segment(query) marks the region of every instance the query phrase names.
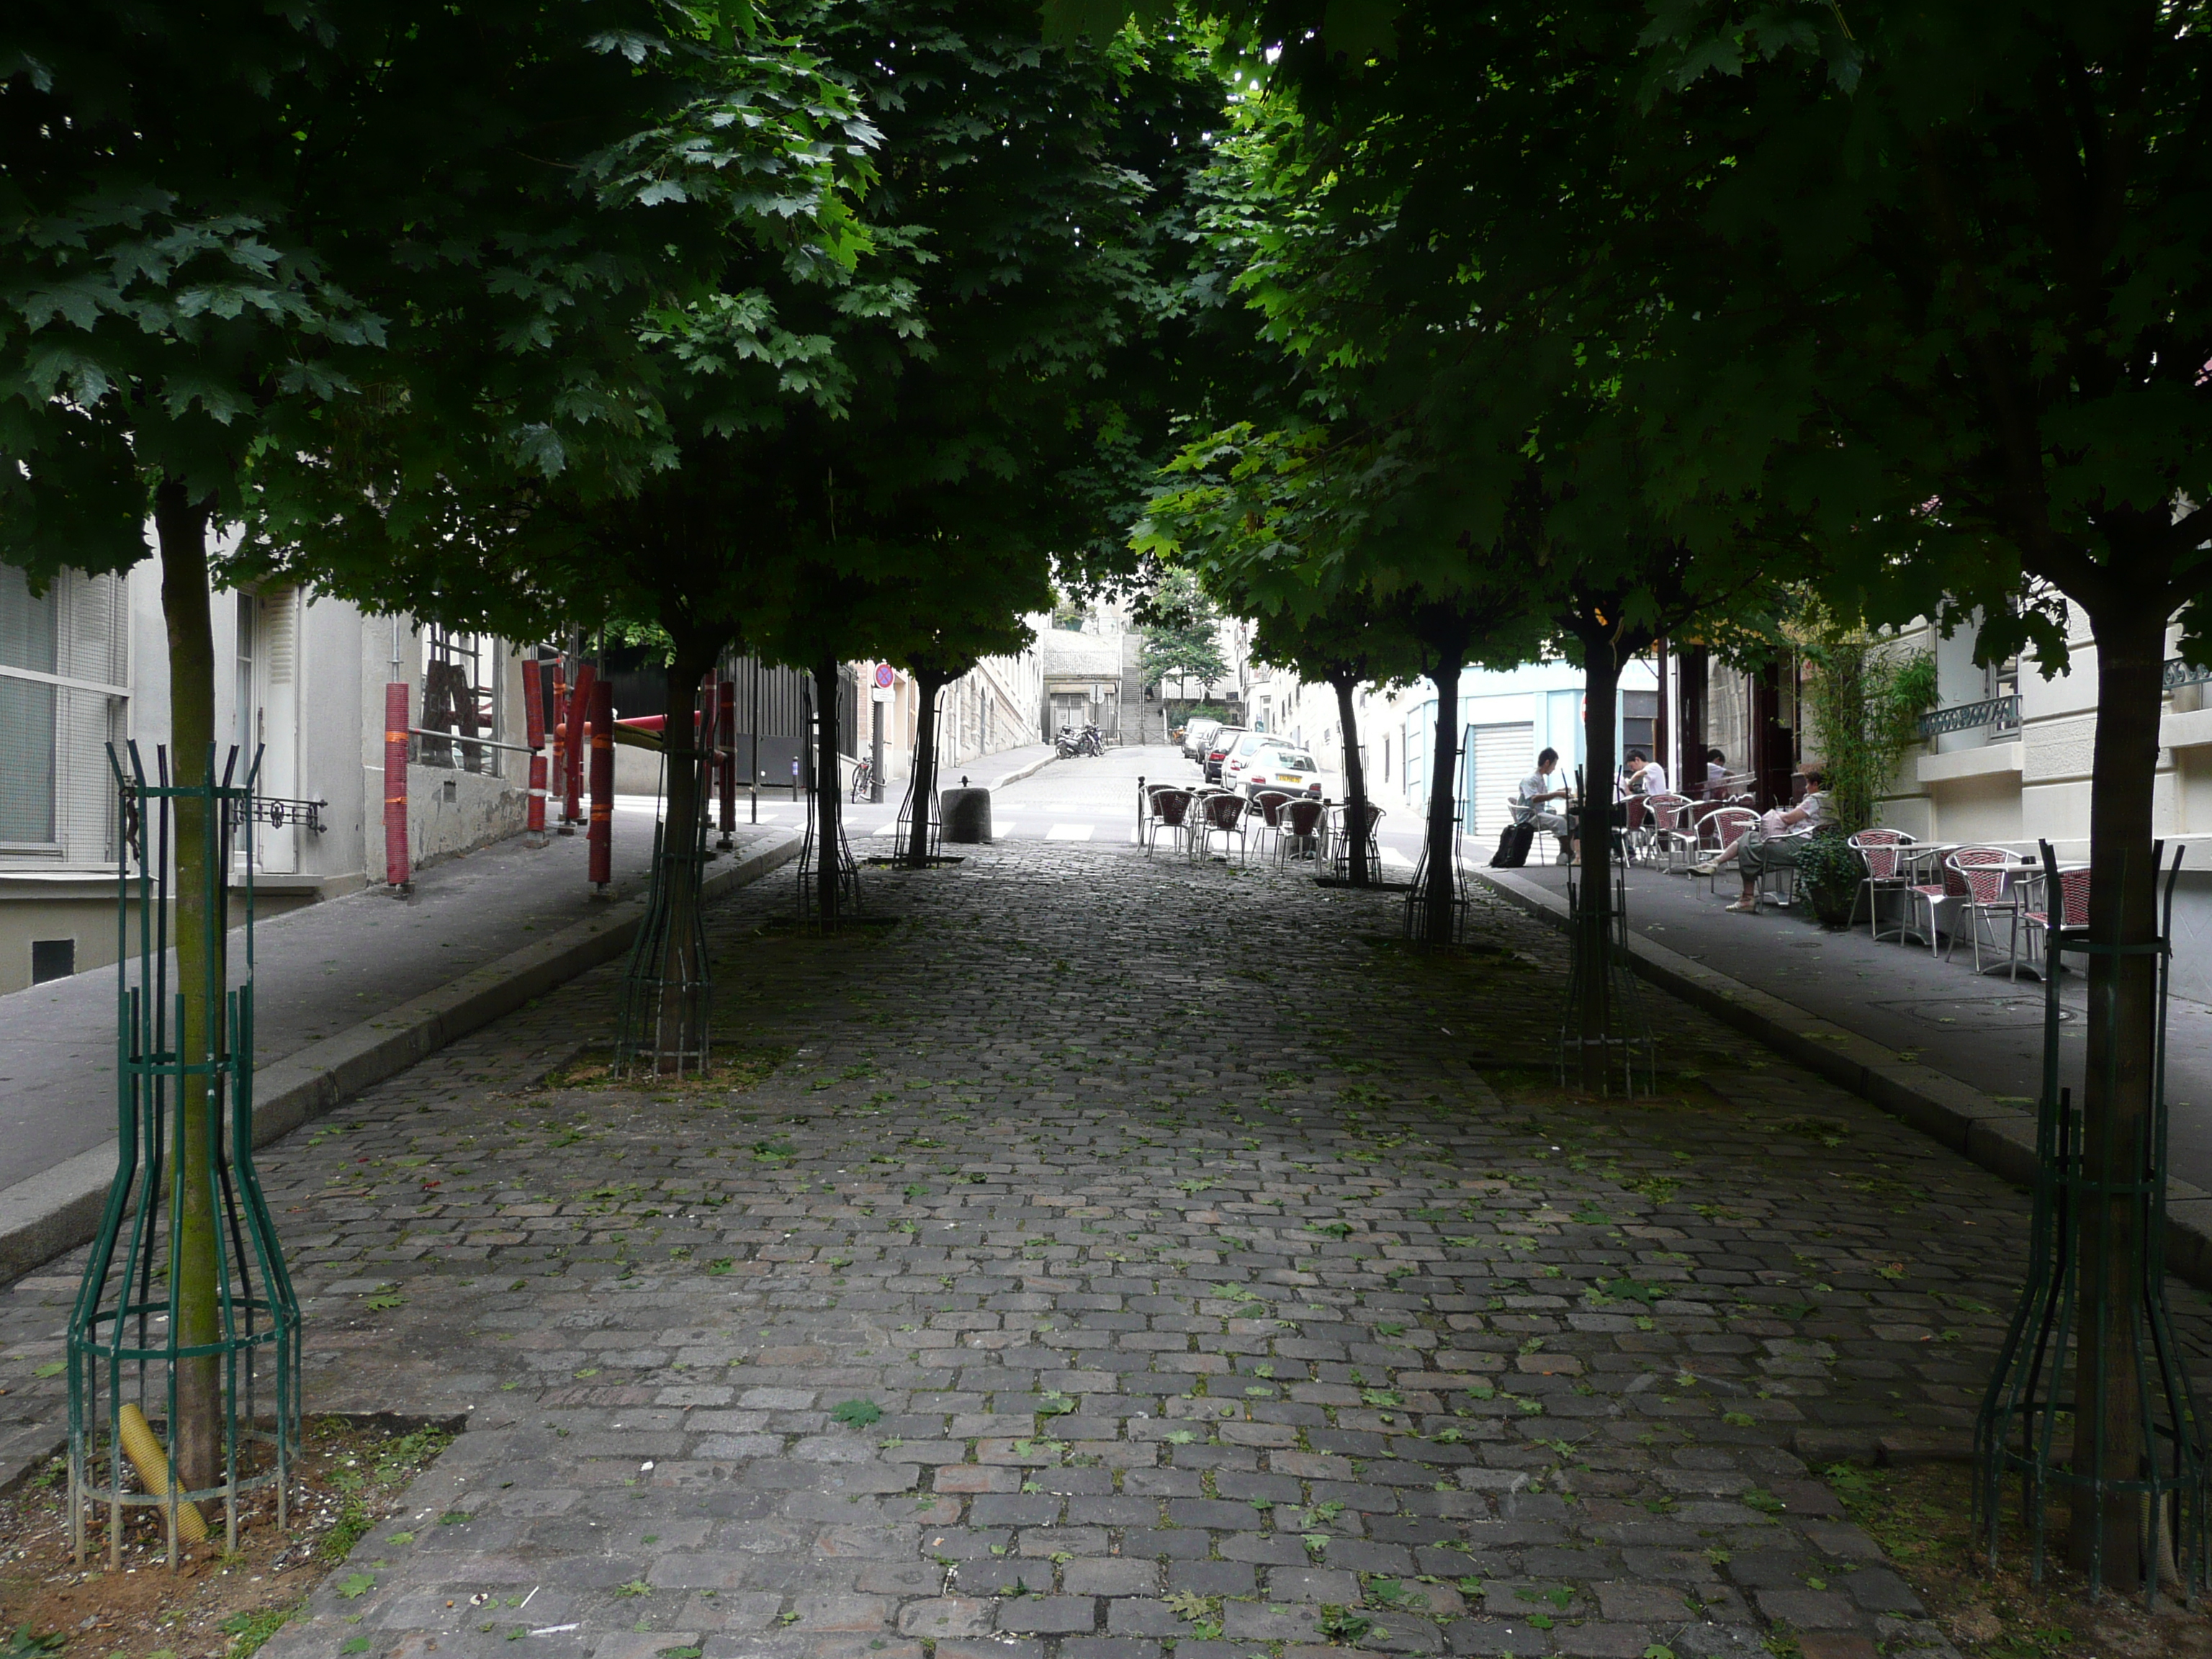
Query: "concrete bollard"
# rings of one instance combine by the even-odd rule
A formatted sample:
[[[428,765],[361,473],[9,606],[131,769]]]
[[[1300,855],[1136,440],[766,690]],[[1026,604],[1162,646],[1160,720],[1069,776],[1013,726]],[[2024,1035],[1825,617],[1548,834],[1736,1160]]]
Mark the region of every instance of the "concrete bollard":
[[[947,843],[989,844],[993,839],[990,791],[981,788],[965,787],[942,791],[939,796],[941,840]]]

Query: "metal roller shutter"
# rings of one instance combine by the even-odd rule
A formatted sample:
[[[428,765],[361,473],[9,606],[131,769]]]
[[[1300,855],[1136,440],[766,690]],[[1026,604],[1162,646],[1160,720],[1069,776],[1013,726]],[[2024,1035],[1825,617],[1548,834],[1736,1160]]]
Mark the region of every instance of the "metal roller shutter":
[[[1533,721],[1474,726],[1468,728],[1470,811],[1467,828],[1468,836],[1477,848],[1492,846],[1510,819],[1508,799],[1534,766],[1534,742]]]

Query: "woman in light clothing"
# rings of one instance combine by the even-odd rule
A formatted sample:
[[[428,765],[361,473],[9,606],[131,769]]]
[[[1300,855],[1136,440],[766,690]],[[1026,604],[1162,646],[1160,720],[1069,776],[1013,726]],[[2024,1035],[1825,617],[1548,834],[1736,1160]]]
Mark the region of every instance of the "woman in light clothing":
[[[1728,912],[1755,915],[1759,909],[1757,887],[1760,876],[1771,870],[1793,867],[1806,842],[1815,830],[1834,822],[1833,811],[1825,788],[1825,775],[1819,767],[1808,766],[1799,769],[1806,787],[1796,807],[1771,810],[1753,826],[1711,860],[1693,869],[1693,875],[1711,876],[1732,861],[1738,865],[1742,884],[1740,900],[1725,907]]]

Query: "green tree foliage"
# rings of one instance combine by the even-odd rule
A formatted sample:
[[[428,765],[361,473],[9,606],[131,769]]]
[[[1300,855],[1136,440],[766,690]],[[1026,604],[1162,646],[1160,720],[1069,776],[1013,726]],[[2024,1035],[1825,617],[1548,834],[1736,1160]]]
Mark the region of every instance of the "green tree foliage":
[[[733,224],[796,248],[823,204],[816,107],[837,95],[798,59],[742,43],[720,13],[636,0],[501,0],[460,11],[380,0],[286,9],[224,0],[191,9],[24,0],[0,21],[0,204],[11,234],[0,245],[0,549],[42,582],[58,568],[119,569],[141,558],[149,516],[162,566],[175,775],[204,778],[215,740],[208,542],[213,526],[244,516],[248,498],[383,402],[409,406],[414,466],[438,465],[447,410],[496,411],[497,443],[538,471],[561,468],[580,438],[614,470],[639,464],[643,396],[623,342],[646,296],[678,294],[714,268]],[[205,1344],[217,1330],[215,1222],[205,1197],[206,1091],[195,1084],[179,1100],[185,1207],[177,1235],[180,1340]],[[179,987],[188,1011],[223,974],[220,933],[198,914],[213,831],[189,801],[177,823]],[[212,1485],[220,1459],[217,1360],[182,1364],[174,1451],[186,1486]],[[222,1039],[191,1013],[179,1039],[188,1055],[211,1053]]]
[[[1226,677],[1229,668],[1219,645],[1220,611],[1189,572],[1170,568],[1146,598],[1139,617],[1143,627],[1142,672],[1147,684],[1158,684],[1171,676],[1197,680],[1209,696],[1213,685]]]
[[[2087,8],[2036,3],[1766,8],[1684,3],[1659,12],[1644,88],[1655,125],[1681,138],[1653,147],[1687,171],[1726,155],[1709,185],[1714,267],[1728,277],[1720,301],[1677,319],[1686,358],[1709,370],[1684,417],[1726,453],[1769,455],[1767,489],[1822,526],[1876,617],[1980,607],[1979,653],[1998,659],[2031,639],[2051,672],[2084,620],[2097,647],[2098,720],[2090,804],[2092,935],[2132,952],[2091,957],[2084,1145],[2127,1149],[2152,1112],[2156,1006],[2154,812],[2163,665],[2176,621],[2192,659],[2203,653],[2212,533],[2212,294],[2203,198],[2203,134],[2212,104],[2203,8],[2135,3]],[[2120,1199],[2086,1213],[2075,1468],[2132,1476],[2147,1443],[2130,1345],[2119,1335],[2144,1248],[2143,1212]],[[2142,1571],[2132,1498],[2075,1505],[2069,1551],[2078,1566],[2099,1547],[2108,1582],[2131,1585]]]
[[[1920,738],[1918,719],[1936,702],[1935,665],[1931,653],[1909,650],[1822,613],[1802,645],[1813,670],[1808,683],[1812,729],[1808,739],[1817,747],[1838,823],[1847,836],[1874,824],[1906,750]]]

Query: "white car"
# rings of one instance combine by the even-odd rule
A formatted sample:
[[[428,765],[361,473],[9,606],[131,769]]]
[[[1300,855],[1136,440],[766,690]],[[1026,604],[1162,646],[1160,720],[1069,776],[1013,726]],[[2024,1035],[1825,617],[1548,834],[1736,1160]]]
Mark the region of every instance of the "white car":
[[[1253,798],[1266,789],[1320,798],[1323,792],[1322,777],[1310,753],[1278,738],[1258,747],[1249,757],[1233,757],[1224,764],[1224,784]]]

